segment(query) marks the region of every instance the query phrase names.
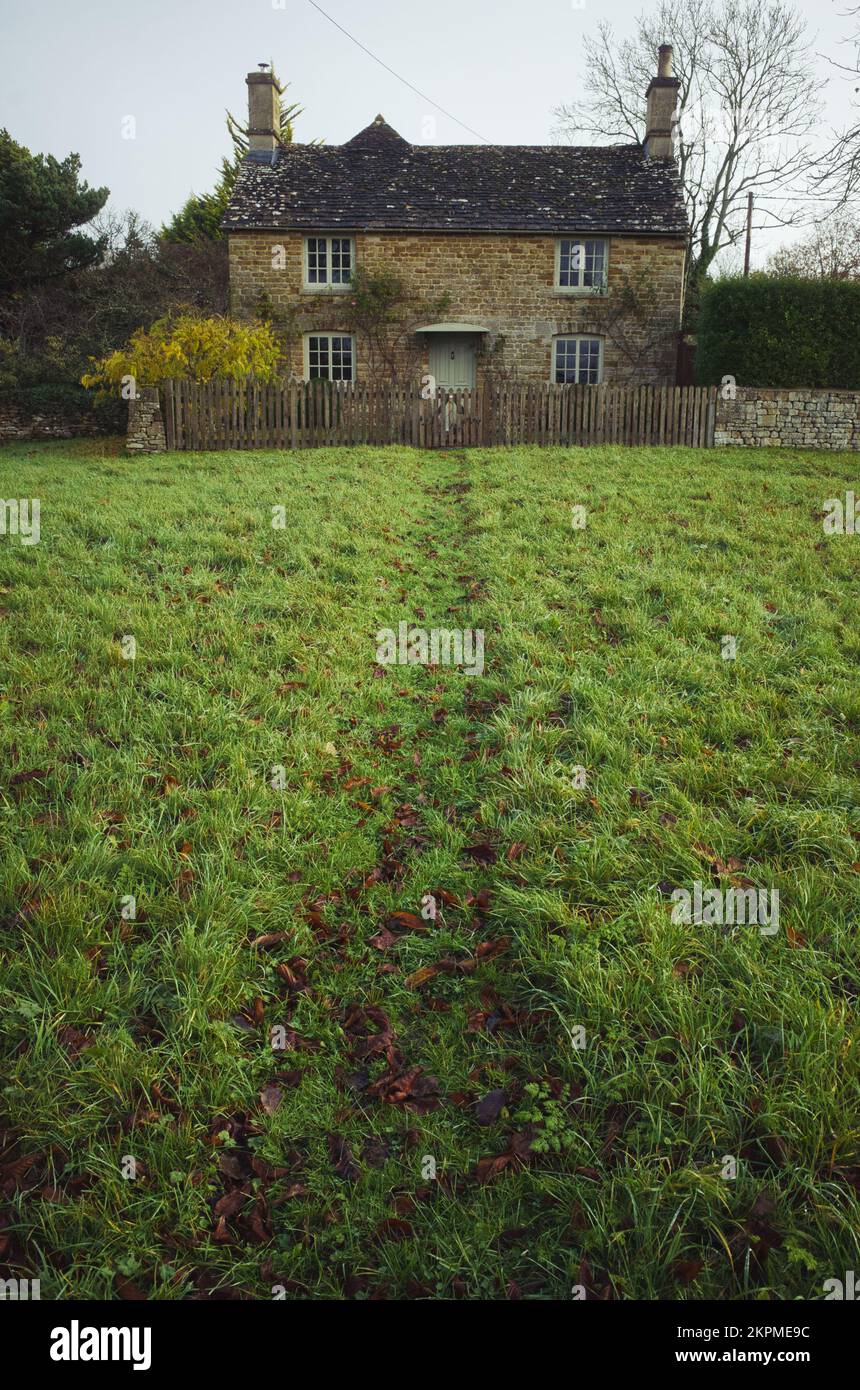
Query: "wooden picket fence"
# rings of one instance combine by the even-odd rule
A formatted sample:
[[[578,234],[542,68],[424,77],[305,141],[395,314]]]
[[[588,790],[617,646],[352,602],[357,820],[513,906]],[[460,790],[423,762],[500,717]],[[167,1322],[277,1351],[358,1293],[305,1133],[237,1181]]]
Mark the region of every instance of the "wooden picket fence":
[[[269,383],[216,379],[202,385],[174,379],[162,384],[161,399],[168,448],[197,450],[297,448],[371,444],[437,448],[532,444],[551,446],[622,445],[661,445],[714,446],[717,388],[700,387],[629,387],[538,384],[501,384],[485,388],[442,390],[427,400],[418,387],[394,383],[331,383],[326,381]]]

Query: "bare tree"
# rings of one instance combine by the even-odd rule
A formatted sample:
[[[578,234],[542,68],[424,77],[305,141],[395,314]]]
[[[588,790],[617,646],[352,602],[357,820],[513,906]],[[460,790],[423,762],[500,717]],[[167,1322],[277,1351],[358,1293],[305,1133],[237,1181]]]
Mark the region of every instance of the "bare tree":
[[[774,274],[799,276],[804,278],[849,279],[860,278],[860,219],[841,208],[816,227],[809,237],[795,244],[779,248],[768,260],[768,270]]]
[[[860,121],[856,121],[845,130],[835,134],[834,141],[814,167],[811,182],[813,189],[821,194],[832,189],[843,205],[860,191]],[[825,54],[827,62],[847,81],[856,83],[860,77],[860,6],[851,6],[842,12],[843,17],[855,19],[855,31],[840,42],[848,49],[853,49],[853,55],[845,62],[839,62]],[[855,95],[860,89],[855,85]]]
[[[572,141],[584,135],[601,141],[643,142],[645,133],[645,91],[654,74],[658,44],[673,43],[675,72],[680,81],[677,134],[677,159],[690,228],[685,274],[688,290],[694,290],[723,248],[734,246],[744,235],[747,193],[786,195],[787,205],[792,182],[805,173],[811,160],[810,141],[819,113],[822,82],[813,74],[803,18],[781,0],[761,6],[746,0],[661,0],[654,11],[638,16],[632,36],[617,40],[609,23],[601,23],[597,39],[585,39],[586,66],[585,95],[575,102],[555,108],[558,135]],[[770,228],[800,220],[788,205],[779,211],[757,211],[754,227]]]

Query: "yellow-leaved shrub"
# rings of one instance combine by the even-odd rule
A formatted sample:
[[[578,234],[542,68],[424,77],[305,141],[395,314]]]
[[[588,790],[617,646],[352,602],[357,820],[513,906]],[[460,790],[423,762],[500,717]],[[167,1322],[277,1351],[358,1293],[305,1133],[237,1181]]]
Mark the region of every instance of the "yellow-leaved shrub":
[[[94,367],[81,378],[83,386],[119,390],[131,376],[138,386],[153,386],[170,377],[204,383],[214,377],[241,378],[252,376],[264,382],[275,379],[281,349],[269,324],[243,324],[227,316],[206,317],[189,312],[164,317],[154,322],[149,329],[140,328],[133,333],[127,345],[100,359],[91,359]]]

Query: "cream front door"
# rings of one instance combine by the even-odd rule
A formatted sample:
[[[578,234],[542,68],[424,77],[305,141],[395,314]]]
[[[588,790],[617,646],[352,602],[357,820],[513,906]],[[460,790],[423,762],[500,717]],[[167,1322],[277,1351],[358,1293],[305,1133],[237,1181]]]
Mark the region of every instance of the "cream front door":
[[[435,335],[431,343],[429,360],[430,373],[435,379],[438,386],[447,389],[473,388],[475,384],[475,348],[467,334],[448,335]]]

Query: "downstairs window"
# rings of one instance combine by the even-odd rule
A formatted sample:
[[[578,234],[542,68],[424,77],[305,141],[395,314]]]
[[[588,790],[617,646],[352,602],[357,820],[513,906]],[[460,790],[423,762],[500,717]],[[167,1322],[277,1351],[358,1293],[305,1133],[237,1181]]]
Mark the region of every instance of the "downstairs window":
[[[553,381],[562,384],[597,384],[603,379],[603,360],[602,339],[593,337],[581,336],[568,336],[555,339]]]
[[[305,339],[306,347],[305,375],[308,380],[322,379],[348,382],[354,380],[354,340],[352,335],[337,333],[317,334],[308,334]]]

